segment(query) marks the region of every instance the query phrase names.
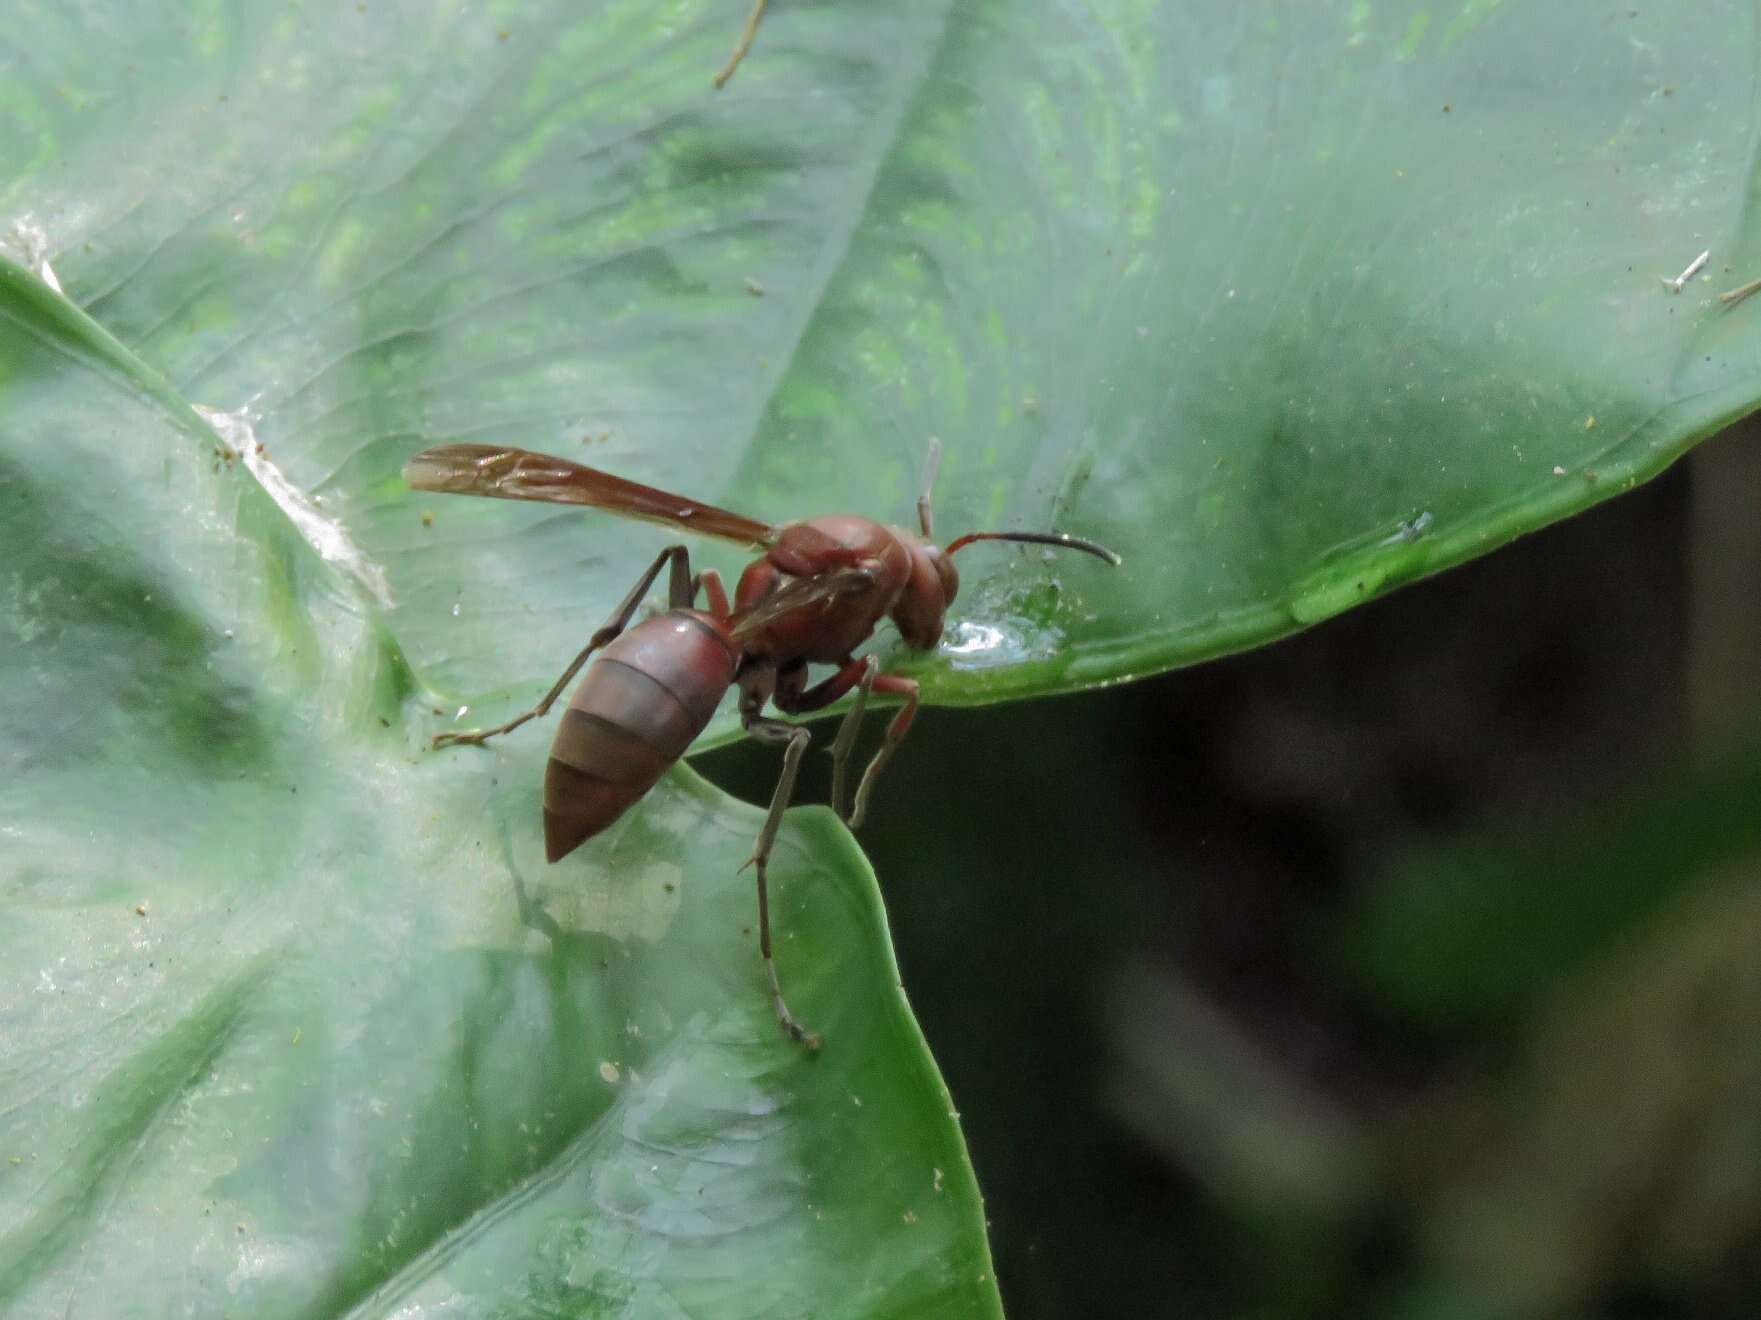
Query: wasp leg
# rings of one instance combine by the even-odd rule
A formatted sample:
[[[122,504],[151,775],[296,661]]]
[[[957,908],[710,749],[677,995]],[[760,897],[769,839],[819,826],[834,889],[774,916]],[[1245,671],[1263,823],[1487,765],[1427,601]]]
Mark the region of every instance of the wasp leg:
[[[854,807],[847,821],[851,829],[859,828],[865,817],[870,796],[881,771],[889,761],[911,726],[919,704],[919,685],[915,680],[897,675],[883,674],[873,678],[872,687],[882,693],[902,696],[905,703],[889,724],[884,741],[865,771],[856,794]]]
[[[732,613],[723,580],[718,572],[712,568],[704,570],[692,580],[690,601],[685,602],[687,606],[693,603],[699,588],[704,592],[708,611],[715,619],[726,621],[730,619]]]
[[[919,523],[922,534],[926,540],[934,540],[933,521],[931,506],[931,493],[941,461],[941,446],[938,438],[931,436],[924,466],[924,480],[916,505]]]
[[[772,952],[767,883],[768,860],[784,813],[792,796],[799,763],[812,735],[805,727],[767,718],[749,710],[742,712],[743,723],[750,736],[771,744],[786,743],[782,769],[769,811],[748,864],[754,866],[757,889],[760,949],[778,1022],[791,1038],[809,1050],[817,1050],[822,1042],[818,1035],[807,1030],[794,1018],[783,998]]]
[[[856,696],[840,727],[832,748],[833,770],[831,805],[841,819],[850,819],[845,807],[845,782],[848,759],[860,726],[870,689],[878,669],[878,661],[871,657],[860,659],[846,658],[834,674],[791,698],[779,693],[776,698],[778,707],[791,714],[815,711],[833,703],[854,688]]]
[[[594,652],[612,641],[624,631],[663,568],[670,564],[669,600],[673,607],[690,606],[694,595],[694,583],[690,573],[688,550],[681,544],[664,549],[600,629],[593,634],[587,645],[573,660],[546,695],[532,708],[497,726],[486,729],[438,733],[432,739],[433,748],[459,744],[480,745],[489,738],[509,732],[534,718],[544,716]]]
[[[841,724],[832,749],[833,767],[831,790],[831,804],[836,814],[853,827],[857,817],[846,809],[846,776],[850,755],[854,747],[869,696],[876,680],[879,663],[872,655],[860,662],[852,705]]]

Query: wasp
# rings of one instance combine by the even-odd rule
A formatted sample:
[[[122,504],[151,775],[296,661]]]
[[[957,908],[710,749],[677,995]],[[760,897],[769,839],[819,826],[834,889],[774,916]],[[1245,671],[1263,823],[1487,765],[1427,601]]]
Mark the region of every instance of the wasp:
[[[942,547],[934,542],[928,480],[917,503],[918,533],[853,514],[832,514],[776,526],[576,463],[519,448],[459,443],[425,450],[407,462],[403,477],[418,490],[594,507],[760,551],[740,575],[731,600],[715,569],[693,574],[685,545],[665,547],[537,705],[492,728],[435,734],[434,745],[481,744],[548,713],[584,665],[593,662],[571,697],[555,735],[545,773],[542,812],[547,859],[554,863],[606,828],[651,789],[705,728],[729,686],[737,687],[740,722],[749,736],[784,748],[779,781],[750,859],[756,879],[760,951],[777,1020],[793,1041],[815,1050],[821,1039],[798,1023],[784,1000],[772,953],[766,866],[811,733],[804,725],[764,715],[766,704],[787,715],[808,714],[855,693],[833,745],[832,806],[853,829],[861,825],[877,778],[913,724],[920,686],[908,676],[882,672],[876,657],[855,655],[883,619],[891,619],[906,647],[925,652],[937,646],[960,583],[952,556],[978,541],[1011,541],[1073,549],[1118,565],[1119,556],[1095,542],[1060,532],[973,531]],[[902,699],[846,810],[846,770],[867,702],[873,692]],[[664,571],[668,609],[632,624],[640,605]],[[828,677],[809,682],[813,665],[835,667]]]

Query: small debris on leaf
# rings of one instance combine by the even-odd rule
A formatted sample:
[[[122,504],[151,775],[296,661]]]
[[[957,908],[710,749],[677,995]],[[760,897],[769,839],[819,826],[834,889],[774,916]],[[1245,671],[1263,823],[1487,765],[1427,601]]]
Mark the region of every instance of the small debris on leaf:
[[[1691,279],[1708,263],[1710,256],[1709,248],[1700,254],[1674,279],[1665,278],[1661,279],[1662,285],[1672,293],[1679,294],[1687,282]]]

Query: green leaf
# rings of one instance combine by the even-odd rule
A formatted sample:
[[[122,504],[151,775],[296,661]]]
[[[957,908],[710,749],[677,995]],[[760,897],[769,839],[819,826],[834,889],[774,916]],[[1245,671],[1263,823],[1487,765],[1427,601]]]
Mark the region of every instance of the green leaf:
[[[242,415],[292,484],[321,498],[383,575],[400,643],[423,682],[471,704],[535,696],[654,552],[659,534],[605,518],[407,497],[395,474],[412,450],[440,440],[499,439],[557,452],[779,520],[843,509],[905,519],[931,434],[944,443],[938,525],[1063,526],[1115,545],[1125,568],[988,545],[964,553],[965,590],[945,649],[923,667],[934,700],[972,701],[1114,680],[1267,640],[1623,490],[1756,402],[1759,314],[1708,295],[1756,272],[1742,221],[1750,180],[1748,9],[1709,1],[1664,9],[1472,4],[1447,20],[1418,5],[1319,4],[1269,10],[1222,4],[987,7],[919,0],[877,8],[779,8],[726,93],[706,91],[738,16],[698,3],[660,21],[646,5],[401,14],[385,6],[207,13],[170,40],[157,14],[33,7],[5,104],[20,130],[0,141],[4,213],[39,233],[72,295],[190,399]],[[1660,285],[1706,247],[1713,263],[1679,296]]]
[[[9,266],[0,279],[0,898],[0,1024],[0,1298],[24,1315],[139,1294],[266,1315],[439,1304],[486,1312],[942,1315],[995,1311],[979,1206],[942,1090],[897,991],[871,875],[824,815],[791,816],[778,862],[783,973],[803,1015],[832,1040],[823,1060],[801,1060],[769,1022],[741,877],[757,817],[680,774],[619,828],[555,871],[537,861],[537,736],[486,753],[426,754],[434,704],[511,710],[541,691],[663,542],[655,531],[578,513],[409,495],[396,473],[423,444],[488,438],[547,449],[779,521],[837,510],[908,518],[930,435],[944,444],[939,528],[1064,526],[1124,552],[1124,568],[993,545],[970,549],[946,646],[915,664],[933,700],[961,703],[1117,680],[1272,638],[1624,489],[1756,402],[1756,305],[1724,307],[1707,293],[1749,277],[1754,13],[1712,1],[1648,10],[1471,3],[1446,19],[1414,4],[778,4],[727,92],[710,91],[744,6],[345,4],[149,7],[20,0],[0,42],[0,235],[66,299]],[[1671,296],[1657,282],[1711,247],[1707,280]]]
[[[400,727],[410,676],[384,628],[196,416],[103,332],[25,272],[0,264],[0,343],[8,440],[0,482],[7,555],[3,749],[4,1057],[0,1078],[0,1310],[104,1313],[125,1297],[266,1316],[462,1306],[474,1313],[828,1314],[992,1314],[996,1308],[976,1189],[944,1090],[899,990],[873,877],[844,830],[820,808],[791,817],[773,869],[783,974],[798,1011],[829,1037],[821,1056],[807,1057],[778,1033],[756,958],[750,881],[740,874],[760,816],[682,772],[592,848],[551,869],[543,864],[532,748],[496,757],[426,754]]]

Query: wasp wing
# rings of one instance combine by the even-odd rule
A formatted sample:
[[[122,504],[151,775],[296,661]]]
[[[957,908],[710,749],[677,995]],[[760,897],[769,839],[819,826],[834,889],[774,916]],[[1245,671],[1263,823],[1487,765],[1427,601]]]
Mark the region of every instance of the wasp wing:
[[[427,449],[409,459],[402,475],[412,487],[423,490],[594,507],[753,547],[772,545],[777,536],[776,527],[698,501],[627,480],[569,460],[517,448],[458,443]]]
[[[844,568],[792,580],[740,614],[732,628],[736,639],[750,636],[783,617],[821,607],[841,597],[871,590],[875,579],[871,571],[859,568]]]

